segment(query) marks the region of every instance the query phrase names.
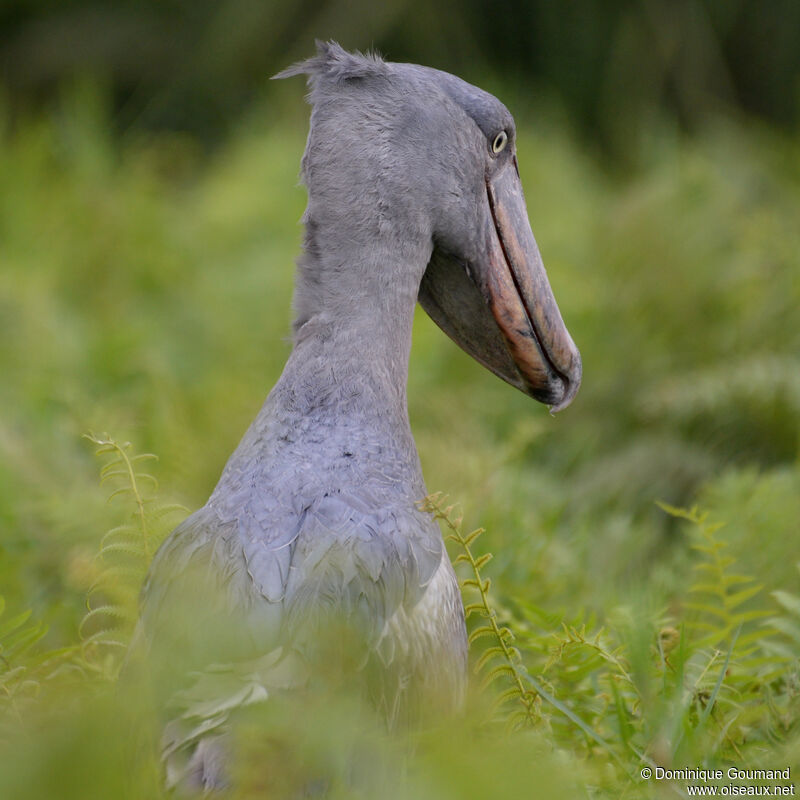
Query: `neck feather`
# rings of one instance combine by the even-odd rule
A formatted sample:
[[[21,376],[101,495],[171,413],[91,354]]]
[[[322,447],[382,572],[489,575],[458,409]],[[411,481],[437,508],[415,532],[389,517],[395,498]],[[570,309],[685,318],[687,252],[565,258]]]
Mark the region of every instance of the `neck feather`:
[[[343,480],[341,466],[345,462],[360,470],[361,480],[383,482],[404,496],[423,497],[424,485],[408,418],[406,390],[414,310],[421,281],[433,247],[421,237],[417,246],[409,236],[393,248],[376,236],[370,247],[342,246],[335,248],[307,247],[298,267],[295,300],[294,346],[281,377],[226,467],[221,484],[230,476],[254,470],[288,469],[310,485],[321,481],[326,485]]]
[[[299,272],[294,301],[299,316],[295,323],[294,348],[279,385],[293,388],[296,399],[300,390],[302,398],[296,410],[300,413],[328,413],[348,418],[357,415],[367,422],[394,422],[407,428],[406,389],[414,310],[428,252],[417,253],[413,263],[402,260],[414,256],[409,253],[386,253],[336,268],[304,258]]]

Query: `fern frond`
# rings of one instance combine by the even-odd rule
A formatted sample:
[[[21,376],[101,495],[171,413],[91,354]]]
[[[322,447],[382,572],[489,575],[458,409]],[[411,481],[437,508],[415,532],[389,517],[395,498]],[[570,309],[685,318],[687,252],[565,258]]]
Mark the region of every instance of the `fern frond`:
[[[468,637],[468,643],[471,644],[481,637],[490,636],[496,636],[496,633],[493,627],[485,625],[478,627],[471,631]]]
[[[132,558],[136,558],[146,560],[147,555],[141,543],[135,541],[130,543],[121,541],[107,544],[102,548],[99,555],[106,559],[116,554],[126,555]]]
[[[0,625],[0,643],[13,631],[19,628],[25,624],[32,614],[32,610],[28,609]],[[3,608],[0,608],[0,613],[2,613]]]
[[[127,503],[128,520],[108,530],[101,539],[96,559],[99,566],[98,574],[87,591],[87,611],[79,626],[84,659],[91,668],[113,678],[119,666],[137,617],[137,600],[146,571],[158,545],[169,529],[168,524],[177,511],[187,511],[179,504],[159,504],[153,494],[158,485],[156,477],[138,468],[142,463],[156,461],[157,457],[151,453],[136,454],[130,442],[120,442],[106,434],[99,436],[87,434],[85,438],[96,445],[95,454],[106,459],[100,470],[100,485],[111,484],[112,490],[106,499],[123,498]]]
[[[482,602],[476,602],[464,606],[465,617],[468,619],[474,612],[484,617],[489,618],[490,614]]]
[[[788,612],[794,616],[800,618],[800,596],[793,595],[785,591],[780,590],[772,591],[772,595],[779,604]]]
[[[764,627],[777,631],[790,641],[792,646],[798,648],[786,654],[797,659],[800,652],[800,596],[781,590],[774,590],[771,595],[784,612],[781,616],[774,616],[764,622]],[[798,563],[798,570],[800,570],[800,563]]]
[[[74,652],[75,648],[69,647],[53,650],[35,651],[35,646],[41,641],[48,631],[48,626],[41,622],[31,621],[32,615],[31,610],[25,610],[0,623],[0,724],[4,721],[3,712],[10,711],[17,720],[20,716],[21,702],[38,694],[42,683],[52,671],[45,668],[49,665],[56,665]],[[6,606],[4,598],[0,594],[0,619],[5,614]]]
[[[498,678],[507,677],[513,680],[516,676],[516,672],[513,665],[506,663],[496,665],[487,671],[482,679],[481,686],[484,690],[491,686]],[[520,690],[518,686],[513,686],[518,698],[524,693],[524,689]]]
[[[478,635],[470,638],[470,643],[483,636],[492,636],[498,644],[486,648],[479,657],[476,666],[478,672],[489,670],[484,674],[483,685],[487,686],[502,678],[510,680],[512,689],[522,707],[521,714],[529,725],[535,717],[532,694],[523,684],[524,667],[518,650],[510,645],[511,638],[507,627],[501,627],[497,620],[497,615],[490,603],[488,595],[491,584],[491,579],[482,577],[481,570],[492,558],[490,552],[476,557],[472,551],[471,546],[485,530],[479,528],[465,534],[462,530],[462,517],[454,515],[453,505],[444,507],[445,496],[440,493],[426,497],[419,506],[444,523],[450,532],[449,537],[460,546],[465,563],[469,564],[472,576],[461,581],[462,591],[468,590],[478,595],[478,600],[465,606],[465,613],[467,617],[476,612],[489,622],[477,628]]]
[[[482,670],[492,661],[496,658],[502,658],[506,656],[506,650],[500,646],[493,646],[485,649],[478,659],[476,665],[476,671],[480,672]],[[508,653],[513,657],[515,653]],[[516,655],[518,658],[518,651]]]
[[[128,524],[113,527],[105,533],[100,542],[101,551],[108,541],[119,539],[122,540],[139,541],[140,534],[134,525]]]
[[[750,576],[729,570],[737,561],[725,552],[729,543],[717,535],[724,529],[724,522],[710,522],[708,512],[702,512],[696,506],[690,509],[681,509],[659,501],[657,505],[672,516],[683,519],[690,522],[697,538],[691,544],[693,550],[703,556],[704,560],[692,566],[693,571],[703,575],[702,579],[692,584],[689,591],[691,598],[682,605],[695,613],[695,618],[688,622],[689,629],[695,631],[700,637],[696,643],[698,647],[716,647],[723,643],[733,641],[735,633],[745,625],[768,616],[768,612],[763,609],[741,609],[751,600],[761,593],[763,586]],[[735,634],[740,648],[749,641],[748,634],[741,636]],[[767,635],[763,630],[758,637]],[[741,650],[735,655],[742,656]]]

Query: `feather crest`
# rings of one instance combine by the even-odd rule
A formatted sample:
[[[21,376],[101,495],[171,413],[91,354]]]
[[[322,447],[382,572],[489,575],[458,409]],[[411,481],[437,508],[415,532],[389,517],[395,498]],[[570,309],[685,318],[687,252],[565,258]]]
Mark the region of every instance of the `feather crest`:
[[[357,51],[352,53],[345,50],[335,41],[316,40],[317,54],[310,58],[292,65],[273,76],[273,79],[282,79],[299,75],[307,75],[309,84],[313,86],[322,78],[326,78],[336,83],[356,79],[387,75],[387,63],[375,52],[362,53]]]

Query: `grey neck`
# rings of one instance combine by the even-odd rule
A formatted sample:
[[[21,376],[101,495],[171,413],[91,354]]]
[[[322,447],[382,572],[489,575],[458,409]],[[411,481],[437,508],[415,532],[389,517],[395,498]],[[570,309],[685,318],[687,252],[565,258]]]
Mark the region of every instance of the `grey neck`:
[[[414,310],[426,254],[417,255],[416,264],[409,265],[385,253],[381,259],[333,270],[306,260],[299,271],[294,303],[303,316],[295,330],[294,348],[274,393],[289,402],[284,408],[300,418],[323,421],[334,428],[362,425],[366,437],[409,437],[406,392]],[[314,275],[314,283],[309,282],[308,275]]]
[[[281,470],[287,465],[307,475],[305,480],[337,481],[343,462],[353,466],[365,480],[397,485],[397,490],[420,498],[424,493],[420,465],[409,424],[406,392],[414,310],[420,280],[430,253],[423,247],[412,265],[385,257],[380,263],[360,264],[339,272],[337,292],[325,292],[324,268],[315,269],[308,259],[302,264],[295,295],[295,306],[304,309],[304,320],[295,328],[294,347],[280,378],[225,470],[220,484],[226,483],[226,475]],[[347,277],[352,277],[347,291],[341,288]],[[318,276],[313,285],[308,283],[309,274]]]

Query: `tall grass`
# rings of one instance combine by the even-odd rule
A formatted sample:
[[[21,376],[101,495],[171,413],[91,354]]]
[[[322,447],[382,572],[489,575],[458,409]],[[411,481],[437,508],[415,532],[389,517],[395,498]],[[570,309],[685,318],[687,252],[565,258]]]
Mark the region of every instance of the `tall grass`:
[[[554,419],[461,354],[424,316],[417,316],[409,389],[410,413],[428,484],[460,501],[468,526],[487,529],[471,551],[481,576],[469,575],[489,617],[473,616],[473,659],[514,679],[476,689],[466,718],[420,734],[410,761],[355,698],[317,698],[306,708],[251,709],[241,728],[241,797],[279,790],[278,776],[324,772],[339,796],[354,796],[352,763],[370,764],[359,780],[388,797],[526,797],[535,784],[546,796],[662,796],[667,784],[636,779],[643,766],[800,768],[798,632],[798,354],[800,350],[800,146],[764,131],[721,124],[695,139],[645,138],[636,172],[618,175],[587,159],[563,128],[518,114],[520,164],[532,222],[564,317],[585,358],[585,383],[573,407]],[[138,698],[112,688],[118,662],[110,652],[129,635],[137,583],[156,542],[179,517],[158,513],[158,534],[144,546],[133,492],[105,502],[131,475],[111,475],[114,486],[100,486],[86,430],[104,430],[158,456],[159,494],[145,477],[135,491],[155,509],[203,504],[228,456],[279,373],[286,355],[293,259],[298,249],[304,196],[295,181],[305,132],[278,124],[268,110],[252,115],[224,147],[207,157],[189,141],[165,135],[119,144],[110,140],[102,102],[86,86],[66,98],[61,113],[5,133],[0,154],[0,588],[0,797],[158,797],[157,723]],[[107,582],[121,558],[129,570],[124,581]],[[262,765],[277,760],[286,768],[266,775]]]

